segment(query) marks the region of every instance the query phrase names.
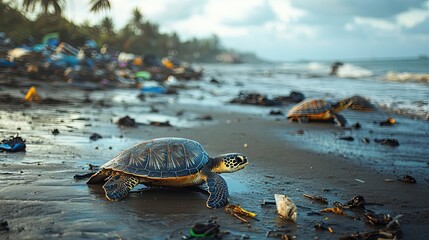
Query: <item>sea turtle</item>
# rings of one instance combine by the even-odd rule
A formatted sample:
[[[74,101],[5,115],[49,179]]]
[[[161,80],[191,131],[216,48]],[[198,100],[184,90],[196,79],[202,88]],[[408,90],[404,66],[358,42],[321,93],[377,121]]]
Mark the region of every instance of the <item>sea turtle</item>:
[[[346,98],[334,104],[329,103],[324,100],[309,99],[301,102],[294,106],[288,113],[287,118],[291,120],[295,120],[299,121],[304,120],[308,121],[309,120],[330,120],[334,119],[339,126],[344,127],[347,122],[345,118],[341,115],[338,112],[348,107],[353,103],[351,98]]]
[[[88,184],[104,183],[103,187],[107,199],[114,201],[120,200],[127,196],[131,189],[141,183],[148,186],[180,187],[193,186],[200,186],[210,194],[206,204],[210,208],[218,208],[227,204],[229,195],[226,181],[217,173],[234,172],[243,168],[248,164],[247,157],[238,153],[231,153],[220,155],[214,158],[210,157],[199,143],[193,140],[181,138],[157,138],[137,144],[123,151],[111,160],[100,167],[100,170],[89,178]]]

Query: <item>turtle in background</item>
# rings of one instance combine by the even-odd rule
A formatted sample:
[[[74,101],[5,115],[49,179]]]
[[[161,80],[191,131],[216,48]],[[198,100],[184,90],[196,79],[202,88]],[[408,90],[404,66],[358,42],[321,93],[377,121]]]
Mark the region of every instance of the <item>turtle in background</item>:
[[[159,138],[142,142],[131,147],[123,151],[111,160],[100,167],[100,170],[96,173],[88,180],[87,184],[93,184],[102,183],[107,199],[114,201],[118,201],[126,197],[132,189],[140,183],[149,186],[174,187],[200,186],[210,194],[206,204],[210,208],[218,208],[227,204],[229,200],[228,186],[226,182],[218,173],[234,172],[242,169],[248,164],[247,157],[238,153],[231,153],[220,155],[214,158],[210,157],[199,143],[193,140],[181,138]]]
[[[288,113],[287,118],[291,120],[291,121],[296,120],[299,122],[304,121],[309,121],[313,120],[320,121],[325,121],[334,120],[339,126],[344,127],[347,123],[346,119],[341,115],[337,113],[347,108],[354,102],[351,98],[346,98],[334,104],[332,104],[324,100],[309,99],[301,102],[294,106]]]

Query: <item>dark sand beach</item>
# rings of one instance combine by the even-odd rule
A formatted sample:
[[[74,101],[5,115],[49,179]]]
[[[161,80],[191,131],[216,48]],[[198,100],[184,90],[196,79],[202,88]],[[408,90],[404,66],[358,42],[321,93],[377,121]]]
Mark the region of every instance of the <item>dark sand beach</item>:
[[[354,233],[373,232],[384,227],[365,223],[363,210],[346,211],[349,216],[320,212],[323,208],[332,207],[334,202],[345,203],[357,195],[362,195],[367,203],[366,209],[392,216],[403,214],[400,223],[403,239],[426,239],[429,235],[428,164],[399,164],[394,162],[395,154],[411,154],[413,147],[424,150],[428,132],[383,130],[372,123],[375,114],[381,119],[390,114],[348,112],[351,122],[359,121],[363,126],[361,130],[343,129],[328,123],[301,124],[287,121],[286,117],[236,111],[228,107],[204,106],[179,103],[175,96],[149,98],[144,101],[121,102],[115,100],[113,91],[85,91],[69,87],[61,83],[46,85],[30,82],[24,86],[1,86],[0,92],[21,99],[30,85],[35,84],[41,96],[62,101],[47,103],[18,103],[12,99],[0,102],[0,135],[5,137],[18,133],[26,140],[26,152],[0,153],[0,219],[7,222],[8,230],[0,231],[0,239],[180,239],[180,232],[187,233],[194,224],[214,219],[220,226],[221,231],[230,232],[223,239],[264,239],[269,230],[281,230],[292,239],[337,239]],[[106,199],[100,185],[87,185],[85,179],[75,180],[74,175],[89,173],[89,164],[100,166],[124,149],[142,141],[159,137],[183,137],[198,140],[211,156],[229,152],[242,152],[248,156],[250,164],[238,173],[222,174],[229,186],[231,202],[257,214],[257,218],[245,223],[226,213],[224,209],[207,209],[205,203],[208,195],[198,191],[186,189],[148,189],[140,185],[125,199],[119,202],[111,202]],[[274,205],[262,205],[263,200],[273,200],[275,193],[287,195],[296,203],[298,211],[297,223],[279,218]],[[364,144],[359,140],[366,136],[371,138],[386,137],[401,138],[400,149],[375,144]],[[120,128],[114,122],[126,115],[135,118],[140,124],[134,128]],[[340,140],[332,146],[323,145],[326,139],[352,135],[356,139],[352,142]],[[173,127],[148,126],[150,120],[169,120]],[[313,202],[302,194],[318,195],[327,198],[328,204]],[[396,180],[406,174],[412,175],[417,181],[415,185]],[[322,222],[334,231],[318,230],[313,226]],[[94,142],[88,137],[97,132],[102,138]],[[412,119],[403,118],[402,123],[412,125]],[[210,115],[213,120],[202,120],[197,117]],[[344,148],[353,149],[352,154],[345,154]],[[365,158],[370,151],[374,160]],[[53,129],[58,129],[59,135],[52,134]],[[160,111],[153,114],[153,107]],[[423,150],[417,156],[425,156]],[[386,158],[386,162],[381,162],[379,158]]]

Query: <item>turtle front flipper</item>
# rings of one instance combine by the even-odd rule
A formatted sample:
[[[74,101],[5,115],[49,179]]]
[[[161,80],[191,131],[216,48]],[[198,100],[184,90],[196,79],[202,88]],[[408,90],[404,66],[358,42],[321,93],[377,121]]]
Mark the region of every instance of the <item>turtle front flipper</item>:
[[[139,180],[137,177],[130,175],[123,174],[117,174],[119,175],[110,176],[108,180],[103,186],[107,198],[112,201],[118,201],[122,199],[128,195],[131,189],[132,189],[139,184]]]
[[[213,172],[212,172],[207,175],[207,180],[204,187],[205,187],[210,195],[207,201],[207,207],[212,208],[219,208],[224,206],[228,203],[229,199],[228,200],[229,197],[228,188],[225,180],[219,175]]]
[[[336,123],[341,127],[345,127],[347,123],[347,121],[342,115],[335,113],[332,114]]]

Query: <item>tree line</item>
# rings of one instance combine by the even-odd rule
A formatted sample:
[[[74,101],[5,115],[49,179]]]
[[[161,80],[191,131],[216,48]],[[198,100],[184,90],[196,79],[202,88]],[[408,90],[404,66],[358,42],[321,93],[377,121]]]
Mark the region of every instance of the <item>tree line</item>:
[[[127,24],[119,30],[115,30],[113,18],[106,16],[99,23],[95,24],[86,21],[81,24],[77,24],[65,18],[62,12],[64,8],[64,0],[23,0],[20,5],[15,1],[8,1],[0,0],[0,32],[5,32],[17,45],[22,44],[27,44],[32,41],[39,42],[46,33],[58,32],[60,36],[60,40],[75,46],[82,46],[86,40],[94,40],[98,45],[107,44],[110,49],[132,53],[140,55],[154,55],[158,57],[170,56],[174,56],[180,59],[191,62],[216,62],[216,57],[220,54],[240,54],[232,50],[222,47],[219,38],[215,35],[205,38],[193,38],[182,42],[176,32],[168,33],[160,33],[158,24],[145,19],[142,12],[139,8],[134,8],[130,14],[131,16]],[[91,11],[96,12],[101,10],[110,8],[110,2],[107,0],[89,0]],[[242,56],[255,57],[251,54],[247,53]],[[29,18],[30,13],[35,14],[35,17]]]

